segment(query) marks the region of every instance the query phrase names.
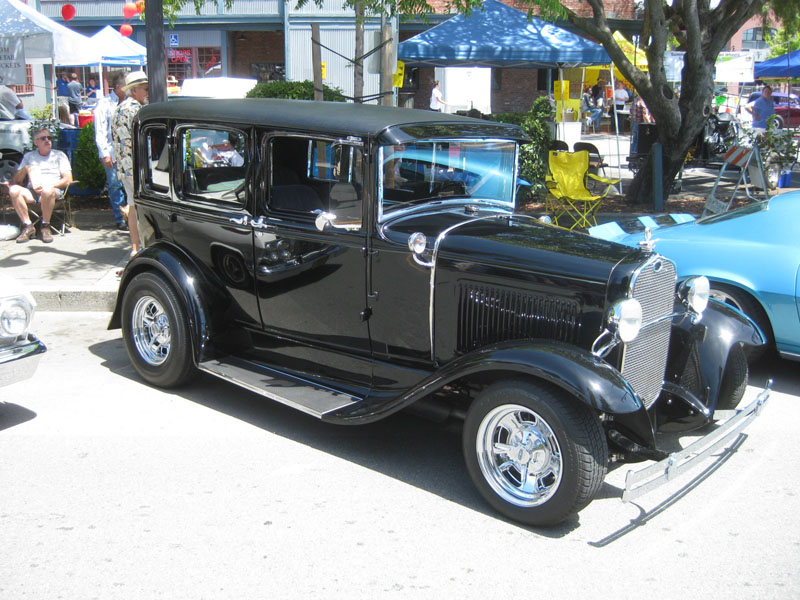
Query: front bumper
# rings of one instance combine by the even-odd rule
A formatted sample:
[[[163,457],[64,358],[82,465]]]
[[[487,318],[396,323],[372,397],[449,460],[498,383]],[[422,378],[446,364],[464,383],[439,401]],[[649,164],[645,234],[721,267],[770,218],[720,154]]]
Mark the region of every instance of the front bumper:
[[[758,416],[769,398],[772,380],[769,380],[764,390],[760,392],[754,401],[743,409],[731,411],[717,411],[714,416],[718,418],[727,417],[729,412],[733,415],[711,432],[683,449],[671,454],[666,458],[638,471],[629,471],[626,477],[625,488],[622,495],[622,501],[629,502],[657,488],[697,465],[714,452],[729,445],[732,441],[748,424]]]
[[[25,340],[16,343],[12,346],[0,349],[0,388],[32,377],[37,367],[42,354],[47,350],[45,345],[33,335],[29,334]]]

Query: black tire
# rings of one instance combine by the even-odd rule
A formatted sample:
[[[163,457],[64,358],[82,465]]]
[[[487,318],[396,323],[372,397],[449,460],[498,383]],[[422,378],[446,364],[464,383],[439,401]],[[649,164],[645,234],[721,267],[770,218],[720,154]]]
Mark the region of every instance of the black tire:
[[[731,410],[736,408],[740,402],[745,392],[747,385],[749,373],[747,357],[741,345],[737,344],[731,348],[721,384],[717,405],[716,409],[725,410]]]
[[[183,306],[173,289],[161,276],[153,273],[143,273],[134,277],[126,289],[122,302],[122,330],[127,352],[132,363],[138,373],[147,383],[164,388],[176,387],[186,383],[194,368],[190,336]]]
[[[772,127],[778,129],[783,129],[785,124],[783,117],[779,115],[775,115],[774,119],[774,123]]]
[[[774,335],[766,313],[759,303],[748,293],[736,287],[711,281],[711,296],[735,308],[746,315],[755,322],[766,338],[766,345],[747,350],[748,361],[752,362],[761,357],[770,348],[774,345]]]
[[[463,450],[468,471],[477,489],[490,505],[506,517],[528,525],[545,526],[555,525],[585,507],[595,496],[603,483],[608,463],[608,449],[604,432],[597,416],[588,408],[558,389],[547,384],[514,380],[496,383],[482,391],[469,409],[463,429]],[[500,445],[507,446],[507,451],[497,451]]]

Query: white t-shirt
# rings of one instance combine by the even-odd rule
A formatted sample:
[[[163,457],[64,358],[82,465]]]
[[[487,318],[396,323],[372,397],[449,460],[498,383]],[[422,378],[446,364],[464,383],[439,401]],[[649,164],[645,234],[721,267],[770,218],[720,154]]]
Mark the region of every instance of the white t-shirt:
[[[29,187],[34,188],[38,185],[45,187],[52,187],[67,173],[71,173],[71,166],[68,158],[65,153],[59,150],[52,149],[47,156],[41,155],[38,150],[31,151],[25,154],[20,164],[20,169],[28,165],[32,165],[33,169],[29,176]]]
[[[622,107],[629,99],[628,91],[624,88],[617,88],[614,93],[615,100],[618,109]]]
[[[440,110],[441,106],[443,103],[443,97],[442,93],[438,87],[434,87],[432,91],[430,106],[431,110]]]
[[[20,103],[19,97],[8,87],[4,85],[0,85],[0,103],[13,113],[17,108]]]

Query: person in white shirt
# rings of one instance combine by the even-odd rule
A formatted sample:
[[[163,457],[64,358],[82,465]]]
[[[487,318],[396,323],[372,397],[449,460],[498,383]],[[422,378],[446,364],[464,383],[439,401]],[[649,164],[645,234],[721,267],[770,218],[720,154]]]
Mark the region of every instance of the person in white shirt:
[[[4,85],[0,85],[0,104],[4,107],[18,119],[30,120],[31,116],[24,108],[24,104],[15,93],[12,89]]]
[[[444,107],[449,105],[444,101],[442,93],[440,87],[440,82],[435,79],[434,84],[432,91],[430,103],[430,110],[442,112]]]
[[[42,206],[40,234],[43,242],[48,243],[54,241],[49,226],[50,220],[56,200],[62,198],[65,190],[72,181],[71,165],[66,155],[61,151],[52,149],[52,135],[49,129],[41,128],[33,134],[33,143],[36,149],[25,154],[9,188],[10,201],[22,224],[22,230],[15,242],[22,243],[29,241],[36,233],[30,218],[26,203],[38,203]],[[27,178],[27,187],[23,186]]]
[[[115,74],[109,81],[114,87],[108,95],[100,99],[94,111],[95,141],[98,149],[98,153],[105,170],[110,204],[117,229],[121,231],[128,231],[128,226],[123,218],[122,208],[126,203],[123,186],[116,172],[110,123],[117,106],[126,95],[122,88],[126,77],[122,74]]]

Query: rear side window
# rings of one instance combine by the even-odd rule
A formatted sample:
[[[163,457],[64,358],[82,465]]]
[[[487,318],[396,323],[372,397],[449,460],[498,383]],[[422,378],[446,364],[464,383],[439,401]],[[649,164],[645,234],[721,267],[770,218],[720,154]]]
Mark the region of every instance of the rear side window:
[[[184,198],[195,198],[218,203],[229,203],[242,206],[245,201],[246,180],[249,164],[248,139],[244,132],[235,130],[193,127],[179,129],[178,137],[180,141],[182,162],[181,177],[181,189]]]
[[[146,154],[144,179],[143,186],[144,191],[166,196],[170,189],[170,167],[168,137],[166,126],[151,126],[144,129],[142,133],[145,140],[145,150]]]

